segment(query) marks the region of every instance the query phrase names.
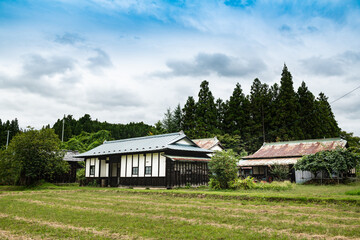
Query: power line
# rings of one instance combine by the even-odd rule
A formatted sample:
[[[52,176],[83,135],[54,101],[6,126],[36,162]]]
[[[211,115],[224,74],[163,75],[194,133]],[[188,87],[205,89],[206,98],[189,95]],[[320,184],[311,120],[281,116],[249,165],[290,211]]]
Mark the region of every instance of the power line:
[[[360,86],[357,87],[349,92],[340,97],[335,100],[331,102],[329,103],[332,104],[341,99],[350,94],[358,89],[360,89]]]

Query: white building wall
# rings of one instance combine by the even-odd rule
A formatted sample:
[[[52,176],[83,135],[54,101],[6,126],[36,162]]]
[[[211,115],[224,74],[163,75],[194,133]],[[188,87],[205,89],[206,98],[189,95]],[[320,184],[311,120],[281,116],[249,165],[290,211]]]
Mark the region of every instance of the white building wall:
[[[101,160],[100,169],[101,167],[100,173],[100,177],[106,177],[107,173],[106,165],[107,165],[105,160]]]
[[[159,153],[153,153],[153,160],[152,173],[152,177],[158,177],[158,161]]]
[[[165,171],[166,167],[166,158],[160,154],[160,170],[159,177],[165,177],[166,173]]]
[[[132,175],[132,155],[127,155],[127,164],[126,169],[127,169],[126,173],[126,177],[131,177]]]
[[[144,163],[145,159],[144,154],[139,154],[139,175],[137,176],[142,177],[144,176]]]
[[[190,145],[194,145],[192,142],[187,139],[183,139],[175,143],[177,144]]]
[[[85,177],[90,177],[90,162],[91,160],[90,159],[86,159],[85,170]]]
[[[99,164],[100,162],[96,157],[95,162],[95,177],[99,177]]]
[[[121,170],[120,177],[125,177],[126,167],[126,156],[124,155],[122,156],[121,157]]]

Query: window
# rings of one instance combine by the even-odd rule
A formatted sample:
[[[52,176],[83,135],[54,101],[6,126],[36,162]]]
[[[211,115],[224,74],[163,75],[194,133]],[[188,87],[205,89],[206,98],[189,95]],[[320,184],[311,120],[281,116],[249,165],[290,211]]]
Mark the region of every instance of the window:
[[[152,167],[150,166],[146,166],[145,169],[145,175],[151,175],[152,171]]]
[[[90,168],[90,175],[95,175],[95,165],[91,165]]]
[[[133,167],[132,170],[132,175],[138,175],[138,167]]]

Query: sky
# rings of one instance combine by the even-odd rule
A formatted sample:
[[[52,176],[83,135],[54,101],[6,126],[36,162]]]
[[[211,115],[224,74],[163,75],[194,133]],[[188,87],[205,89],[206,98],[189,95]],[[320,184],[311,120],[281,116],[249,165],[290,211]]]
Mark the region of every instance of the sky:
[[[94,119],[114,123],[143,122],[153,124],[163,118],[167,108],[174,108],[180,103],[183,107],[189,95],[197,98],[201,82],[206,79],[215,98],[229,99],[236,84],[240,83],[245,93],[249,95],[251,84],[255,78],[270,85],[280,82],[282,68],[285,62],[293,77],[295,91],[304,80],[315,97],[323,91],[331,103],[360,85],[360,2],[356,0],[309,1],[231,0],[185,1],[93,0],[14,1],[1,0],[0,5],[0,119],[4,120],[17,118],[22,129],[28,126],[37,128],[54,123],[66,113],[78,118],[87,113]],[[360,135],[360,88],[330,105],[342,130]]]

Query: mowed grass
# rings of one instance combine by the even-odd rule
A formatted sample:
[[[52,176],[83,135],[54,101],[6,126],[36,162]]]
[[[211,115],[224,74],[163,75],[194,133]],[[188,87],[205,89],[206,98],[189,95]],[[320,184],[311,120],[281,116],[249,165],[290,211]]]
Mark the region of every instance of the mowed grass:
[[[360,239],[360,208],[357,203],[327,202],[301,202],[288,200],[284,201],[269,200],[261,197],[262,192],[253,192],[247,193],[257,197],[249,199],[228,198],[231,196],[241,196],[246,193],[177,190],[134,190],[111,188],[94,188],[60,187],[55,189],[30,191],[1,191],[0,198],[0,239],[145,239],[149,238],[162,239]],[[269,191],[268,195],[278,196],[282,194],[289,196],[299,190],[292,193],[280,193]],[[322,198],[327,196],[324,189],[320,194]],[[312,190],[319,186],[311,186]],[[345,188],[341,191],[344,196]]]

